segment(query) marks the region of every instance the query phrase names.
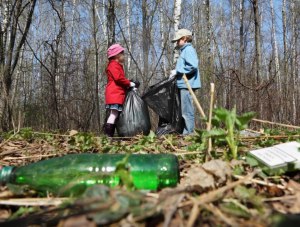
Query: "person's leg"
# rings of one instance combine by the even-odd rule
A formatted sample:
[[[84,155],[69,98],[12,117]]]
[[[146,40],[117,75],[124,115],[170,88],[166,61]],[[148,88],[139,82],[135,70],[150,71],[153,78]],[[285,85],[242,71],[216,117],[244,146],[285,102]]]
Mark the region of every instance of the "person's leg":
[[[111,109],[110,112],[110,114],[107,120],[107,123],[111,124],[115,124],[117,117],[118,119],[119,111],[115,109]]]
[[[105,134],[109,137],[113,137],[115,130],[116,125],[115,124],[119,114],[119,111],[115,109],[111,109],[106,123],[104,128],[105,130],[104,129]]]
[[[194,119],[194,109],[193,104],[192,97],[187,89],[180,89],[181,104],[182,116],[184,118],[185,126],[183,133],[183,135],[185,135],[193,133],[194,131],[195,124]]]

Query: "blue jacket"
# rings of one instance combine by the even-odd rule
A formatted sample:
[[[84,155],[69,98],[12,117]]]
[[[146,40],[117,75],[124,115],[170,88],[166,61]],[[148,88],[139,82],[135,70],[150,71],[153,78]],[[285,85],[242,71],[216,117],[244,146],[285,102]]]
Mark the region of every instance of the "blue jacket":
[[[193,90],[201,87],[200,75],[198,66],[199,62],[196,51],[193,47],[191,43],[187,43],[182,47],[180,49],[180,55],[178,59],[176,64],[177,80],[177,86],[179,89],[183,88],[187,88],[185,83],[182,77],[185,73]]]

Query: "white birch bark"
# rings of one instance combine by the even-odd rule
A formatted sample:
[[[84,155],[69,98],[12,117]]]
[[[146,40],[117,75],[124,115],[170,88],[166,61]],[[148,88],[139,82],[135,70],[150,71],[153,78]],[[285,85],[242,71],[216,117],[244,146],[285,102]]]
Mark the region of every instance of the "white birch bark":
[[[281,90],[281,76],[279,62],[278,48],[277,43],[276,35],[275,20],[274,9],[273,0],[270,0],[271,13],[272,21],[272,41],[274,54],[275,62],[275,66],[278,80],[279,90],[280,92]]]
[[[292,85],[292,114],[293,124],[297,123],[296,122],[297,115],[296,102],[296,57],[297,59],[296,50],[296,38],[297,34],[296,27],[296,21],[297,21],[295,13],[295,2],[293,1],[291,1],[291,12],[292,16],[291,27],[292,32],[291,33],[292,37],[291,54],[292,52],[291,61],[291,67]]]
[[[282,7],[282,20],[283,34],[283,38],[284,54],[284,64],[283,69],[284,75],[287,75],[287,43],[286,30],[287,26],[286,9],[286,0],[283,0]]]
[[[181,7],[182,1],[180,0],[175,0],[174,11],[174,34],[178,31],[179,27],[180,20],[181,14]],[[173,63],[175,64],[179,56],[179,52],[175,47],[174,52],[174,56]],[[176,44],[175,45],[176,47]]]
[[[107,40],[108,39],[107,34],[107,29],[106,24],[103,18],[104,18],[106,17],[105,7],[104,3],[105,5],[105,0],[103,0],[102,5],[102,15],[103,17],[102,19],[101,16],[99,13],[98,7],[95,8],[97,16],[99,20],[103,33],[104,37],[103,36],[104,40]]]

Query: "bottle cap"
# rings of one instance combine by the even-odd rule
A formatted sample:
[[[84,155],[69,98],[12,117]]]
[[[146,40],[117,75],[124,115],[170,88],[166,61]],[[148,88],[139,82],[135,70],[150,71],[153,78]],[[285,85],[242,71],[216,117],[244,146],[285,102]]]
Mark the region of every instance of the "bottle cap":
[[[9,166],[0,166],[0,185],[5,185],[7,182],[11,174],[11,173],[14,168],[15,167]]]

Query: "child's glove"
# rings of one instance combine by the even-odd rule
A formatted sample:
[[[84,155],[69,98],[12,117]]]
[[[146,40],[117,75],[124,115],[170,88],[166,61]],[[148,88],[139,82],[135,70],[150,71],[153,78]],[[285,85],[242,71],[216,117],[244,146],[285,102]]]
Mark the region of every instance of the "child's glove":
[[[137,91],[136,83],[134,82],[130,82],[130,89],[133,91]]]
[[[176,69],[172,70],[171,71],[169,78],[173,78],[175,75],[176,77],[177,71],[175,70]]]
[[[137,88],[139,88],[140,84],[140,82],[138,81],[134,81],[136,89]]]

